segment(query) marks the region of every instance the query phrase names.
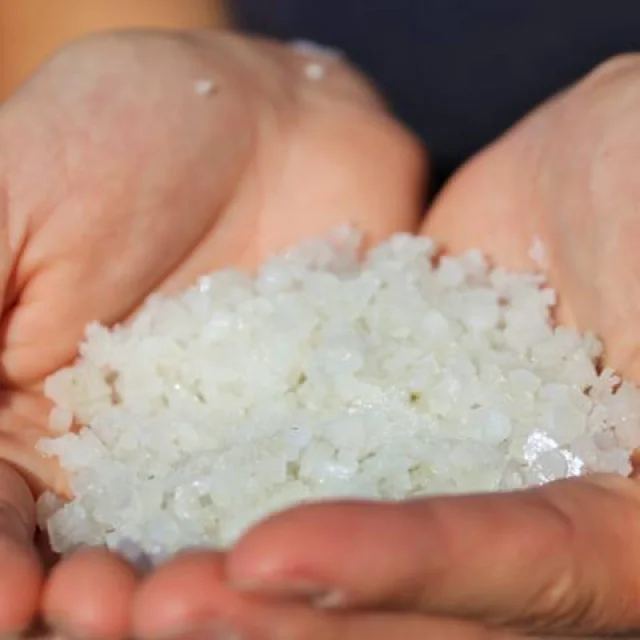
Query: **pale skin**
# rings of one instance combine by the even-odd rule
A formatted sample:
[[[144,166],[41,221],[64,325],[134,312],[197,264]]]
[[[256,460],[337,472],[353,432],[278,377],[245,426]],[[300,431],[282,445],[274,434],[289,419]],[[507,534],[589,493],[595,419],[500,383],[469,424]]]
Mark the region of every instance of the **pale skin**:
[[[0,203],[3,252],[4,345],[0,355],[4,401],[0,408],[0,505],[0,632],[18,631],[39,611],[56,630],[75,638],[179,638],[198,631],[211,638],[231,629],[249,638],[366,640],[435,637],[450,640],[496,640],[524,633],[592,633],[640,629],[640,493],[631,479],[601,477],[556,484],[541,490],[508,495],[441,499],[395,504],[326,504],[291,510],[256,527],[226,554],[195,550],[178,556],[150,575],[140,577],[124,560],[102,549],[85,549],[61,561],[45,580],[34,546],[33,494],[48,486],[64,491],[65,477],[34,453],[33,442],[46,431],[46,405],[39,393],[44,376],[72,359],[85,323],[96,318],[109,323],[127,319],[152,290],[176,291],[207,271],[232,263],[251,269],[270,252],[348,221],[364,228],[372,244],[397,230],[418,230],[428,161],[420,144],[389,115],[369,83],[343,63],[326,60],[327,77],[314,83],[304,76],[305,59],[286,47],[239,37],[191,32],[175,36],[148,33],[98,37],[66,48],[0,109]],[[638,380],[635,286],[638,188],[634,163],[640,152],[640,61],[633,56],[613,61],[520,124],[462,169],[433,205],[423,229],[454,251],[478,245],[500,264],[528,267],[528,250],[535,234],[548,246],[550,278],[562,294],[561,320],[598,331],[606,342],[608,361]],[[219,91],[203,98],[193,91],[193,80],[214,77]]]

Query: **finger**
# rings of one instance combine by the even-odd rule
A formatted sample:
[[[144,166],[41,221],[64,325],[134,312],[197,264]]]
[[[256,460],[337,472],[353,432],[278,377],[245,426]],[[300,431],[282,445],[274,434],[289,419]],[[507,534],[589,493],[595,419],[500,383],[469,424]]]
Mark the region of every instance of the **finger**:
[[[245,537],[231,554],[228,565],[229,579],[235,584],[287,595],[303,590],[324,606],[356,607],[373,606],[413,607],[422,611],[465,615],[486,613],[512,595],[501,585],[509,580],[500,575],[505,571],[523,573],[533,561],[536,567],[557,554],[559,564],[564,565],[568,539],[563,521],[557,522],[555,512],[548,518],[545,505],[535,493],[517,495],[480,496],[425,500],[403,503],[352,503],[322,504],[290,511],[267,521]]]
[[[214,639],[243,638],[277,638],[281,640],[371,640],[395,638],[410,640],[431,637],[447,640],[501,640],[507,636],[494,634],[476,624],[447,620],[431,620],[418,615],[368,614],[345,615],[316,609],[293,602],[284,603],[268,598],[251,597],[230,589],[225,580],[224,556],[219,553],[204,551],[193,551],[181,554],[164,565],[146,579],[137,595],[134,628],[134,636],[144,638],[166,638],[205,637]]]
[[[35,549],[33,541],[35,529],[35,505],[31,492],[26,483],[16,470],[4,462],[0,462],[0,635],[7,635],[17,633],[27,628],[36,614],[43,577],[43,569]]]
[[[45,587],[42,605],[43,616],[50,626],[66,637],[114,639],[130,637],[131,620],[134,595],[138,580],[134,569],[128,562],[106,549],[100,548],[87,548],[79,551],[59,563],[54,569]]]
[[[237,597],[226,590],[224,576],[224,562],[222,554],[211,551],[188,551],[180,554],[160,567],[143,581],[135,597],[133,626],[134,636],[142,638],[179,637],[193,633],[198,630],[212,634],[221,610],[233,610],[237,605]]]
[[[423,640],[428,637],[441,640],[515,640],[516,636],[506,631],[494,631],[480,624],[464,621],[442,618],[433,618],[413,613],[359,612],[334,612],[320,610],[298,604],[287,604],[266,599],[259,600],[244,598],[232,613],[228,610],[221,613],[217,629],[223,629],[227,635],[213,637],[227,639],[232,638],[294,640],[388,640],[398,638],[405,640]]]
[[[254,592],[288,595],[306,593],[319,604],[343,607],[389,607],[456,616],[466,616],[538,630],[584,632],[620,631],[640,628],[640,547],[631,541],[640,540],[640,500],[635,482],[621,478],[594,478],[560,482],[540,489],[509,494],[441,498],[391,504],[362,503],[324,504],[295,509],[269,519],[247,534],[230,554],[227,567],[229,582]]]
[[[517,637],[505,631],[493,631],[481,625],[463,621],[435,618],[414,614],[372,613],[347,613],[340,615],[299,607],[272,607],[259,612],[247,612],[244,617],[245,624],[249,627],[248,631],[244,628],[239,630],[236,637],[265,638],[276,638],[284,640],[387,640],[398,638],[405,640],[423,640],[430,638],[441,640],[513,640]]]

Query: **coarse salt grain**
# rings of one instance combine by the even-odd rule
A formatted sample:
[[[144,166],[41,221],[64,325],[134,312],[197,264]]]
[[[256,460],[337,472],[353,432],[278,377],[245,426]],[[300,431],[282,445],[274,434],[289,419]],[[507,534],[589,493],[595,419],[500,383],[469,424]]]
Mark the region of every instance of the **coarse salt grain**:
[[[73,414],[70,410],[63,407],[57,406],[52,409],[49,418],[49,425],[52,431],[56,433],[63,433],[70,430],[73,422]]]
[[[53,546],[63,552],[81,544],[106,544],[144,564],[149,556],[159,560],[185,546],[227,546],[262,516],[295,503],[321,498],[401,499],[433,494],[516,489],[595,471],[630,473],[629,453],[640,441],[640,391],[607,369],[600,372],[595,364],[602,348],[594,337],[550,325],[550,309],[556,297],[540,277],[491,269],[478,251],[436,261],[437,247],[430,239],[398,234],[360,259],[358,233],[343,229],[327,239],[311,240],[269,261],[254,278],[233,270],[213,273],[176,298],[153,296],[130,325],[112,328],[90,325],[76,364],[49,377],[44,390],[57,403],[50,420],[58,436],[38,443],[42,454],[57,457],[68,474],[74,498],[66,504],[48,493],[39,500],[40,523],[48,527]],[[82,428],[69,433],[72,421]]]
[[[325,75],[326,71],[325,67],[321,64],[316,62],[310,62],[305,67],[305,74],[308,79],[313,81],[317,81],[322,79]]]
[[[535,236],[529,253],[529,256],[533,261],[537,268],[543,269],[547,267],[547,252],[546,248],[544,244],[539,236]]]
[[[217,88],[217,84],[215,80],[211,78],[205,78],[194,81],[194,92],[199,96],[204,97],[209,96],[216,92]]]

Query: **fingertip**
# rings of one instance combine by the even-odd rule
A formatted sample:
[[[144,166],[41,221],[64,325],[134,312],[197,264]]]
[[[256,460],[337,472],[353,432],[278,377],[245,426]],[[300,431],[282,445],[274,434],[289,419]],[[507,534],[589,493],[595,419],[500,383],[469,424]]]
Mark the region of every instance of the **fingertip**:
[[[106,549],[98,548],[80,550],[70,557],[62,561],[54,568],[44,590],[42,607],[44,616],[53,628],[76,637],[93,638],[127,638],[130,634],[133,600],[138,580],[135,570],[128,562]]]
[[[359,501],[326,502],[293,508],[270,517],[254,527],[239,540],[229,553],[227,561],[227,577],[232,585],[275,585],[282,580],[315,587],[316,583],[339,578],[355,547],[370,534],[371,514],[371,503]],[[376,519],[393,506],[378,502],[375,506]]]
[[[299,571],[298,563],[303,557],[300,547],[309,550],[309,533],[315,538],[322,534],[323,520],[317,516],[318,504],[288,509],[270,516],[255,525],[241,536],[229,552],[226,563],[227,578],[232,585],[242,589],[276,580],[280,577]],[[316,529],[315,525],[319,526],[320,530]]]
[[[214,621],[218,612],[228,612],[228,606],[234,606],[230,594],[225,587],[225,571],[223,554],[217,552],[196,550],[182,552],[159,567],[156,571],[145,578],[136,593],[133,616],[133,636],[142,638],[165,637],[173,634],[180,635],[196,628],[205,627]]]

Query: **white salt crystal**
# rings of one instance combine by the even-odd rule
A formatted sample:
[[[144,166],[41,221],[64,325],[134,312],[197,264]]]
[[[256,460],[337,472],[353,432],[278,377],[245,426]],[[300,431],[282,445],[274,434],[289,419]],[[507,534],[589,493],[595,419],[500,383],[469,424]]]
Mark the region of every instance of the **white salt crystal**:
[[[538,431],[533,431],[527,438],[526,444],[523,448],[524,458],[529,464],[534,464],[541,454],[554,450],[558,448],[558,442],[544,432]]]
[[[561,450],[555,449],[551,449],[540,454],[535,460],[530,469],[527,470],[527,476],[530,483],[538,485],[559,480],[568,476],[569,469],[566,457]]]
[[[97,324],[89,327],[76,364],[49,377],[45,390],[56,406],[51,416],[52,429],[65,433],[37,444],[42,454],[57,457],[68,474],[74,499],[66,505],[48,493],[39,500],[39,522],[47,523],[55,549],[64,552],[79,544],[107,544],[136,560],[159,560],[185,546],[226,546],[263,516],[301,501],[334,497],[402,499],[431,494],[514,489],[593,471],[629,472],[628,452],[640,443],[640,394],[637,388],[594,366],[602,347],[595,338],[550,326],[549,308],[556,299],[540,277],[491,269],[478,251],[437,261],[437,245],[431,240],[400,233],[359,259],[361,235],[343,228],[326,239],[312,239],[267,262],[255,278],[232,269],[205,276],[184,294],[171,298],[152,296],[130,325],[108,329]],[[68,433],[73,418],[82,429]]]
[[[587,415],[573,406],[565,399],[559,401],[553,402],[544,409],[541,425],[550,436],[561,445],[567,444],[585,432]]]
[[[535,236],[530,250],[529,255],[537,267],[541,268],[543,269],[547,267],[547,253],[546,248],[544,244],[539,236]]]
[[[535,373],[527,369],[520,368],[509,372],[508,377],[512,393],[519,395],[522,394],[534,394],[541,387],[542,381]]]
[[[56,406],[51,411],[49,419],[49,425],[52,431],[56,433],[63,433],[69,431],[73,422],[73,413],[68,409],[62,407]]]
[[[478,250],[473,249],[468,251],[457,259],[463,267],[470,281],[475,283],[480,279],[486,277],[488,268],[488,263],[484,255]]]
[[[545,481],[554,481],[566,477],[568,469],[567,461],[561,450],[554,449],[543,453],[536,459],[536,466],[539,472]]]
[[[489,443],[500,443],[506,441],[511,434],[512,426],[510,418],[506,415],[498,411],[489,410],[485,410],[483,417],[482,436],[483,440]]]
[[[615,450],[614,451],[602,452],[598,457],[598,467],[601,472],[614,473],[622,475],[627,475],[631,473],[632,469],[629,458],[629,451]]]
[[[310,80],[315,81],[321,80],[325,76],[326,72],[325,66],[320,63],[316,62],[308,62],[305,67],[305,73],[306,77]]]
[[[458,260],[445,256],[440,261],[436,274],[436,280],[446,287],[455,288],[463,284],[466,276],[464,267]]]
[[[198,97],[199,96],[204,97],[212,95],[217,91],[218,87],[216,81],[212,78],[203,78],[195,81],[193,87],[194,85],[194,91]]]

